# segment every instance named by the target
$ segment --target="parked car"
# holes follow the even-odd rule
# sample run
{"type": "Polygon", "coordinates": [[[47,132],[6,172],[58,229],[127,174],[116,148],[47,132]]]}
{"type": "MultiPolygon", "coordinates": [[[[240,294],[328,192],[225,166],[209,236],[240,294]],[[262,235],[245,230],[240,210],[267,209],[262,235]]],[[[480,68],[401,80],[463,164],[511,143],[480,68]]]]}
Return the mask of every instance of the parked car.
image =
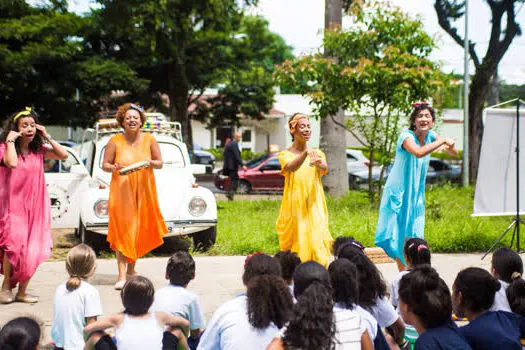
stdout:
{"type": "Polygon", "coordinates": [[[215,156],[211,153],[209,152],[204,150],[200,145],[194,144],[193,147],[193,156],[192,163],[197,164],[202,164],[206,165],[206,173],[212,173],[214,168],[215,168],[215,160],[216,162],[215,156]]]}
{"type": "MultiPolygon", "coordinates": [[[[461,182],[461,171],[460,167],[451,164],[438,158],[430,158],[429,166],[427,171],[426,184],[432,184],[446,182],[461,182]]],[[[364,189],[368,188],[368,170],[354,173],[349,175],[349,184],[351,189],[364,189]]],[[[372,167],[372,181],[379,181],[382,166],[372,167]]],[[[383,180],[386,180],[393,164],[387,166],[383,175],[383,180]]]]}
{"type": "MultiPolygon", "coordinates": [[[[90,244],[97,250],[101,241],[105,241],[108,225],[108,208],[109,186],[112,174],[102,171],[102,161],[105,147],[110,138],[121,131],[115,120],[96,123],[95,128],[86,130],[83,142],[73,149],[66,147],[69,156],[65,161],[45,160],[45,178],[51,201],[52,215],[52,228],[75,228],[82,242],[90,244]],[[86,159],[86,165],[80,159],[86,159]]],[[[166,121],[156,121],[142,131],[151,132],[155,137],[160,147],[164,163],[163,169],[154,169],[159,205],[169,231],[165,236],[193,235],[194,245],[205,249],[214,244],[216,236],[217,212],[215,197],[210,190],[195,184],[194,167],[202,167],[190,164],[188,151],[182,139],[180,124],[166,121]]]]}
{"type": "MultiPolygon", "coordinates": [[[[280,174],[281,168],[277,155],[279,153],[268,153],[251,161],[246,164],[247,170],[239,169],[238,174],[240,179],[237,190],[238,193],[248,193],[252,191],[282,191],[284,188],[284,177],[280,174]]],[[[222,169],[215,174],[215,186],[219,189],[227,191],[229,190],[230,182],[229,177],[222,175],[222,169]]]]}
{"type": "Polygon", "coordinates": [[[370,167],[370,162],[366,156],[365,157],[361,150],[350,149],[346,149],[347,165],[347,170],[349,174],[362,171],[368,171],[369,165],[370,167]]]}

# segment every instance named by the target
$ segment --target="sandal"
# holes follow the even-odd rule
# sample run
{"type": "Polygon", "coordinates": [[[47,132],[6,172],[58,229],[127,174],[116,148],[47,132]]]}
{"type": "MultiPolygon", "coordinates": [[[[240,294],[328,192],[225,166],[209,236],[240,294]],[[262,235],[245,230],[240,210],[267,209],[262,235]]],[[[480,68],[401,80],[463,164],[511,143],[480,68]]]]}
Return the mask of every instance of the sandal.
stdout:
{"type": "Polygon", "coordinates": [[[122,281],[117,281],[114,286],[114,289],[117,290],[122,290],[124,286],[124,284],[127,282],[124,280],[120,280],[122,281]]]}
{"type": "Polygon", "coordinates": [[[14,298],[12,292],[9,290],[5,290],[0,292],[0,303],[3,304],[8,304],[13,302],[14,300],[14,298]]]}
{"type": "Polygon", "coordinates": [[[23,295],[17,294],[15,298],[15,301],[25,303],[34,304],[32,303],[36,303],[40,300],[35,296],[29,295],[30,294],[23,295]]]}

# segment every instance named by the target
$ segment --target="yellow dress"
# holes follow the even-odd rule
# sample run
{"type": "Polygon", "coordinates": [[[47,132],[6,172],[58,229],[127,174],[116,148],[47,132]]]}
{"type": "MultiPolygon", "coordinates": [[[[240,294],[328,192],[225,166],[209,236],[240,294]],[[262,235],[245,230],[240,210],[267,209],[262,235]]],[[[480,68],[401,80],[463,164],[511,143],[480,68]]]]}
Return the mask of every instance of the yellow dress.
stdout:
{"type": "MultiPolygon", "coordinates": [[[[309,166],[310,160],[309,155],[298,170],[294,172],[284,171],[285,165],[298,156],[287,150],[279,153],[278,158],[281,165],[281,173],[285,178],[285,184],[282,202],[276,227],[279,238],[279,244],[280,250],[290,250],[297,253],[302,261],[314,260],[326,267],[331,255],[330,251],[333,240],[329,231],[328,214],[321,178],[328,171],[322,171],[315,167],[309,166]]],[[[320,157],[327,159],[322,151],[317,151],[320,157]]]]}
{"type": "MultiPolygon", "coordinates": [[[[163,235],[168,231],[159,208],[154,174],[152,168],[146,168],[129,174],[120,176],[115,170],[112,175],[108,205],[109,219],[107,240],[112,250],[119,251],[127,258],[128,262],[133,262],[157,247],[163,244],[163,235]]],[[[133,146],[129,145],[122,134],[115,135],[111,140],[116,146],[115,162],[120,164],[124,167],[137,162],[151,159],[150,147],[154,137],[150,134],[143,132],[140,144],[133,146]]]]}

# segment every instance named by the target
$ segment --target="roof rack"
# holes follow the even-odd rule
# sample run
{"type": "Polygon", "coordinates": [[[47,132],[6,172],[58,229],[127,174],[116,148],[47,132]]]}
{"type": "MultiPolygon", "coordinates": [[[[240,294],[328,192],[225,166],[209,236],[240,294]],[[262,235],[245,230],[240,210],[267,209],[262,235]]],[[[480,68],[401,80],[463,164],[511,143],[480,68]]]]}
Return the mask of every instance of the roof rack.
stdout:
{"type": "MultiPolygon", "coordinates": [[[[163,135],[168,135],[176,138],[178,141],[183,142],[181,124],[178,122],[171,122],[164,120],[159,120],[156,118],[148,118],[142,127],[140,131],[163,135]]],[[[124,132],[115,118],[105,118],[107,119],[102,119],[95,123],[94,131],[95,137],[94,141],[98,141],[103,136],[115,134],[124,132]]]]}

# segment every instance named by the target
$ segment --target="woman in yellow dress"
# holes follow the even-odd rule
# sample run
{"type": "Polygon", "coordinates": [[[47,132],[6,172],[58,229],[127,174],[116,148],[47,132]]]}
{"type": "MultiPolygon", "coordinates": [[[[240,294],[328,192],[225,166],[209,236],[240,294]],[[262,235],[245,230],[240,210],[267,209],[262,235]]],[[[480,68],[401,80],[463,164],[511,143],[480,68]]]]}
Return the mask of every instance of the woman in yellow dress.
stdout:
{"type": "Polygon", "coordinates": [[[125,131],[121,134],[117,134],[110,139],[105,149],[103,164],[103,170],[112,173],[108,206],[109,221],[107,238],[111,248],[116,252],[118,267],[118,278],[114,288],[121,290],[127,278],[136,274],[135,267],[135,261],[163,243],[163,235],[168,231],[159,208],[153,169],[160,169],[163,165],[160,149],[154,137],[148,133],[142,133],[140,130],[146,119],[143,109],[139,106],[128,103],[119,107],[116,117],[119,124],[125,131]],[[148,161],[148,167],[126,175],[119,175],[119,169],[141,161],[148,161]]]}
{"type": "Polygon", "coordinates": [[[281,165],[281,173],[285,178],[285,184],[282,202],[276,227],[279,238],[279,246],[281,251],[290,250],[297,253],[302,261],[314,260],[327,267],[330,256],[330,250],[333,240],[328,229],[328,215],[321,177],[328,172],[325,154],[320,151],[313,150],[306,145],[311,136],[311,125],[307,116],[296,112],[289,121],[289,129],[292,136],[293,144],[287,149],[279,153],[278,157],[281,165]]]}

